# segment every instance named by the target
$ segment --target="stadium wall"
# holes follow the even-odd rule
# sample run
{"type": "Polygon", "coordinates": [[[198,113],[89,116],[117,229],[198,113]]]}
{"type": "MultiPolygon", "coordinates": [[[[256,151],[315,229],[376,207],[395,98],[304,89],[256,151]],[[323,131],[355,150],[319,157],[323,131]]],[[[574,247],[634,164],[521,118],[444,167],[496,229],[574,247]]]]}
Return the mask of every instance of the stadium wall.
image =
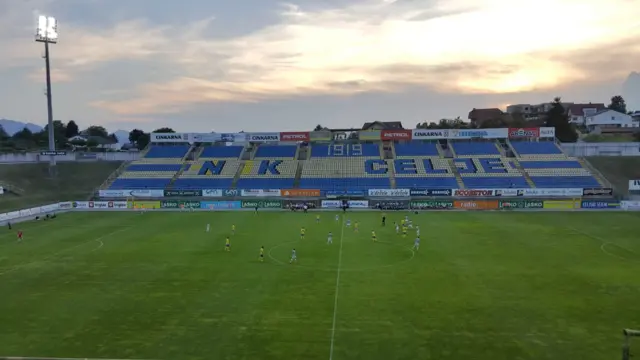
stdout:
{"type": "Polygon", "coordinates": [[[576,157],[599,156],[640,156],[640,143],[634,142],[630,142],[628,143],[561,143],[562,150],[569,156],[576,157]]]}
{"type": "MultiPolygon", "coordinates": [[[[69,152],[62,155],[56,155],[56,161],[61,162],[84,161],[134,161],[139,159],[140,154],[136,152],[112,152],[98,153],[76,152],[69,152]]],[[[23,153],[0,154],[0,163],[28,163],[49,162],[49,155],[43,155],[39,153],[23,153]]]]}

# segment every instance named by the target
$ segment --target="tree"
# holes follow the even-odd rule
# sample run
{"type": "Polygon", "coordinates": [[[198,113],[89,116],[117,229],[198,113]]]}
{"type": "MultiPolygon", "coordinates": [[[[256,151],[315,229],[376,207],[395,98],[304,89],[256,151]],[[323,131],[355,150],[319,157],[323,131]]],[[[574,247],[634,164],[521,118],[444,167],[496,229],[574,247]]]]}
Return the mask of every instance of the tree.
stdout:
{"type": "Polygon", "coordinates": [[[153,131],[155,133],[175,133],[175,131],[173,129],[165,127],[161,128],[160,128],[153,131]]]}
{"type": "Polygon", "coordinates": [[[85,130],[87,134],[87,136],[94,136],[98,137],[107,138],[108,137],[108,133],[104,127],[100,126],[94,126],[96,125],[92,126],[91,126],[85,130]]]}
{"type": "Polygon", "coordinates": [[[504,118],[491,118],[493,119],[489,119],[482,122],[479,127],[482,128],[501,128],[508,127],[508,126],[504,118]]]}
{"type": "MultiPolygon", "coordinates": [[[[66,130],[66,126],[62,121],[58,120],[53,120],[53,129],[56,146],[58,148],[64,147],[67,143],[66,130]]],[[[37,142],[40,145],[44,145],[48,144],[48,136],[49,138],[48,130],[49,126],[47,124],[41,133],[34,134],[37,142]]]]}
{"type": "Polygon", "coordinates": [[[67,123],[66,127],[65,136],[67,139],[78,135],[79,133],[79,129],[77,124],[72,120],[71,120],[67,123]]]}
{"type": "Polygon", "coordinates": [[[34,137],[33,133],[27,128],[25,127],[20,131],[16,133],[12,136],[13,139],[18,140],[23,140],[32,141],[34,137]]]}
{"type": "Polygon", "coordinates": [[[118,143],[118,139],[116,135],[113,133],[109,135],[108,138],[111,142],[115,144],[116,143],[118,143]]]}
{"type": "Polygon", "coordinates": [[[94,148],[98,146],[98,142],[94,139],[93,138],[89,138],[86,143],[86,146],[89,148],[94,148]]]}
{"type": "Polygon", "coordinates": [[[454,119],[441,119],[437,125],[439,129],[462,129],[467,128],[469,127],[467,123],[463,121],[460,117],[458,117],[454,119]]]}
{"type": "Polygon", "coordinates": [[[150,134],[148,133],[143,133],[142,136],[139,137],[136,143],[135,143],[137,148],[140,150],[144,149],[150,142],[150,134]]]}
{"type": "Polygon", "coordinates": [[[321,131],[328,130],[328,128],[321,126],[323,125],[318,124],[314,129],[313,131],[321,131]]]}
{"type": "Polygon", "coordinates": [[[552,108],[547,112],[546,123],[546,127],[554,127],[556,136],[561,142],[574,142],[578,139],[578,135],[569,122],[568,116],[561,102],[561,97],[556,97],[552,103],[552,108]]]}
{"type": "Polygon", "coordinates": [[[508,122],[509,127],[519,128],[527,126],[526,121],[523,114],[520,112],[515,112],[511,114],[511,118],[508,122]]]}
{"type": "Polygon", "coordinates": [[[4,141],[10,138],[8,134],[0,124],[0,141],[4,141]]]}
{"type": "Polygon", "coordinates": [[[139,129],[132,129],[134,130],[130,131],[128,139],[132,144],[136,144],[140,138],[141,137],[145,134],[144,131],[143,131],[139,129]]]}
{"type": "Polygon", "coordinates": [[[622,113],[625,114],[627,113],[627,110],[625,101],[622,96],[618,95],[611,97],[611,102],[608,106],[609,109],[617,111],[622,113]]]}

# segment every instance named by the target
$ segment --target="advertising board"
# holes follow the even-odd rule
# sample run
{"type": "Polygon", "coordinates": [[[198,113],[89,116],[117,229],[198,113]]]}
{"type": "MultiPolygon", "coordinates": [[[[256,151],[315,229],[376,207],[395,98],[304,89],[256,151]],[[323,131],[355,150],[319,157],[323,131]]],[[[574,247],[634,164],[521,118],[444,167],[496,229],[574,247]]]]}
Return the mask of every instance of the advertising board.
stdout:
{"type": "Polygon", "coordinates": [[[449,138],[449,130],[433,129],[413,129],[412,132],[412,139],[417,140],[440,139],[445,139],[449,138]]]}
{"type": "Polygon", "coordinates": [[[321,192],[320,190],[308,189],[289,189],[285,190],[281,190],[281,192],[282,196],[287,197],[317,197],[321,196],[321,192]]]}
{"type": "Polygon", "coordinates": [[[400,129],[396,130],[382,130],[381,133],[380,139],[383,140],[390,140],[401,141],[403,140],[408,141],[412,139],[412,130],[403,130],[400,129]]]}
{"type": "Polygon", "coordinates": [[[621,206],[620,202],[616,201],[604,201],[590,200],[586,200],[581,202],[581,208],[586,209],[617,209],[621,208],[621,206]]]}
{"type": "Polygon", "coordinates": [[[456,139],[466,139],[479,138],[492,139],[507,138],[508,134],[508,129],[504,128],[499,129],[449,129],[449,138],[456,139]]]}
{"type": "Polygon", "coordinates": [[[640,210],[640,201],[621,201],[621,208],[625,210],[640,210]]]}
{"type": "Polygon", "coordinates": [[[219,189],[203,189],[202,192],[202,197],[222,197],[223,195],[223,190],[219,189]]]}
{"type": "Polygon", "coordinates": [[[201,201],[200,204],[200,208],[203,209],[211,209],[209,210],[218,209],[240,209],[241,207],[241,201],[201,201]]]}
{"type": "Polygon", "coordinates": [[[321,203],[321,208],[341,208],[342,206],[342,201],[338,200],[322,200],[321,203]]]}
{"type": "Polygon", "coordinates": [[[373,209],[390,210],[400,210],[409,208],[409,200],[373,200],[369,202],[369,207],[373,209]]]}
{"type": "Polygon", "coordinates": [[[280,197],[281,195],[281,190],[277,189],[250,189],[246,190],[241,190],[241,196],[244,197],[280,197]]]}
{"type": "Polygon", "coordinates": [[[629,180],[629,186],[628,190],[631,191],[640,191],[640,180],[629,180]]]}
{"type": "Polygon", "coordinates": [[[241,191],[237,189],[226,189],[222,190],[222,196],[225,197],[236,197],[241,195],[241,191]]]}
{"type": "Polygon", "coordinates": [[[543,201],[543,208],[546,209],[579,209],[581,206],[581,201],[569,200],[547,200],[543,201]]]}
{"type": "Polygon", "coordinates": [[[248,136],[248,141],[251,142],[279,142],[280,140],[280,133],[249,133],[248,136]]]}
{"type": "Polygon", "coordinates": [[[4,194],[4,190],[2,186],[0,186],[0,195],[4,194]]]}
{"type": "Polygon", "coordinates": [[[537,200],[499,200],[499,209],[529,209],[533,208],[538,209],[543,209],[543,201],[537,200]]]}
{"type": "Polygon", "coordinates": [[[145,198],[143,197],[151,198],[164,197],[164,190],[158,190],[99,190],[98,193],[99,197],[116,198],[138,197],[145,198]]]}
{"type": "Polygon", "coordinates": [[[280,141],[287,142],[297,142],[299,141],[306,142],[310,141],[310,137],[309,132],[281,132],[280,135],[280,141]]]}
{"type": "Polygon", "coordinates": [[[160,201],[128,201],[127,203],[127,207],[131,209],[157,209],[161,208],[161,206],[160,201]]]}
{"type": "Polygon", "coordinates": [[[369,189],[367,194],[371,197],[410,197],[410,189],[369,189]]]}
{"type": "Polygon", "coordinates": [[[413,209],[452,209],[454,206],[454,202],[447,200],[421,200],[417,201],[411,201],[409,206],[413,209]]]}
{"type": "Polygon", "coordinates": [[[369,201],[365,200],[352,200],[348,201],[348,206],[351,208],[368,208],[369,206],[369,201]]]}
{"type": "Polygon", "coordinates": [[[539,138],[540,136],[540,129],[538,128],[533,128],[529,127],[531,128],[508,128],[508,139],[529,138],[539,138]]]}
{"type": "Polygon", "coordinates": [[[452,196],[452,189],[410,189],[410,196],[444,196],[448,197],[452,196]]]}
{"type": "Polygon", "coordinates": [[[588,197],[607,196],[612,196],[613,194],[613,189],[611,188],[584,188],[582,196],[584,197],[588,197]]]}
{"type": "Polygon", "coordinates": [[[202,197],[203,195],[203,191],[201,190],[164,190],[164,197],[202,197]]]}
{"type": "Polygon", "coordinates": [[[495,196],[496,192],[496,189],[453,189],[453,196],[456,197],[491,197],[495,196]]]}
{"type": "Polygon", "coordinates": [[[454,209],[475,210],[494,210],[499,209],[499,202],[496,200],[455,200],[454,203],[454,209]]]}
{"type": "Polygon", "coordinates": [[[220,133],[220,141],[227,142],[235,143],[242,142],[246,142],[247,140],[248,134],[246,133],[220,133]]]}
{"type": "Polygon", "coordinates": [[[533,188],[529,189],[518,189],[519,193],[518,194],[519,196],[530,197],[582,197],[583,193],[583,189],[579,188],[533,188]]]}
{"type": "Polygon", "coordinates": [[[194,201],[186,200],[188,201],[178,200],[161,200],[160,203],[160,208],[167,209],[201,209],[201,201],[194,201]]]}
{"type": "Polygon", "coordinates": [[[358,134],[358,139],[361,140],[370,140],[379,141],[381,138],[381,131],[379,130],[370,130],[366,131],[359,131],[358,134]]]}
{"type": "Polygon", "coordinates": [[[155,143],[190,143],[190,133],[150,133],[150,142],[155,143]]]}
{"type": "Polygon", "coordinates": [[[40,155],[45,156],[63,156],[67,154],[67,152],[65,151],[42,151],[41,150],[40,155]]]}
{"type": "Polygon", "coordinates": [[[241,203],[241,207],[244,208],[256,208],[254,207],[262,208],[266,208],[273,209],[282,208],[282,201],[280,200],[243,200],[241,203]]]}
{"type": "Polygon", "coordinates": [[[357,197],[364,196],[366,195],[365,191],[357,190],[331,190],[325,192],[325,196],[330,197],[350,196],[357,197]]]}
{"type": "Polygon", "coordinates": [[[542,138],[555,138],[555,127],[541,127],[540,130],[539,137],[542,138]]]}

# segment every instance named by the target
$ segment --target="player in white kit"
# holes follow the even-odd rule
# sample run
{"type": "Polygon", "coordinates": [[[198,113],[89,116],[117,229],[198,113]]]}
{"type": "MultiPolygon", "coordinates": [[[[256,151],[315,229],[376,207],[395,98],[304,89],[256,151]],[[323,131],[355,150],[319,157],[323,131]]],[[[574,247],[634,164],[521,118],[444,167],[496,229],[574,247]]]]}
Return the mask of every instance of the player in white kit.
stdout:
{"type": "Polygon", "coordinates": [[[346,224],[347,227],[350,227],[351,225],[351,220],[349,219],[347,219],[346,224]]]}
{"type": "Polygon", "coordinates": [[[339,221],[339,215],[335,215],[335,220],[336,222],[339,221]]]}
{"type": "Polygon", "coordinates": [[[210,224],[207,224],[206,229],[207,234],[209,231],[210,233],[210,224]]]}
{"type": "Polygon", "coordinates": [[[420,239],[421,238],[417,237],[414,242],[414,245],[412,249],[418,251],[419,249],[420,243],[420,239]]]}
{"type": "Polygon", "coordinates": [[[291,261],[290,259],[290,264],[295,262],[296,264],[297,262],[297,256],[295,248],[293,250],[292,248],[291,261]]]}
{"type": "Polygon", "coordinates": [[[417,237],[420,237],[420,230],[419,226],[416,226],[416,233],[417,237]]]}
{"type": "Polygon", "coordinates": [[[332,236],[333,238],[332,232],[329,232],[327,240],[327,244],[332,244],[332,236]]]}
{"type": "Polygon", "coordinates": [[[400,228],[398,223],[396,222],[394,222],[396,233],[399,234],[400,232],[400,228]]]}

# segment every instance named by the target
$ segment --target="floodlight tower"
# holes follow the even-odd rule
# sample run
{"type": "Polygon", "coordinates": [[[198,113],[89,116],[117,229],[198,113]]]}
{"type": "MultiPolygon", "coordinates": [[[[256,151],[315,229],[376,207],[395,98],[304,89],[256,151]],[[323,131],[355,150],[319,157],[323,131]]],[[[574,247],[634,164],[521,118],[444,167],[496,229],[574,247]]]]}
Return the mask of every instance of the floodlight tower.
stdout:
{"type": "Polygon", "coordinates": [[[53,17],[41,15],[38,19],[35,41],[44,43],[45,48],[45,52],[46,88],[48,119],[49,151],[51,152],[50,159],[50,175],[55,176],[56,172],[55,147],[55,143],[53,123],[51,86],[50,65],[50,61],[49,44],[56,44],[58,40],[58,33],[57,20],[53,17]]]}

